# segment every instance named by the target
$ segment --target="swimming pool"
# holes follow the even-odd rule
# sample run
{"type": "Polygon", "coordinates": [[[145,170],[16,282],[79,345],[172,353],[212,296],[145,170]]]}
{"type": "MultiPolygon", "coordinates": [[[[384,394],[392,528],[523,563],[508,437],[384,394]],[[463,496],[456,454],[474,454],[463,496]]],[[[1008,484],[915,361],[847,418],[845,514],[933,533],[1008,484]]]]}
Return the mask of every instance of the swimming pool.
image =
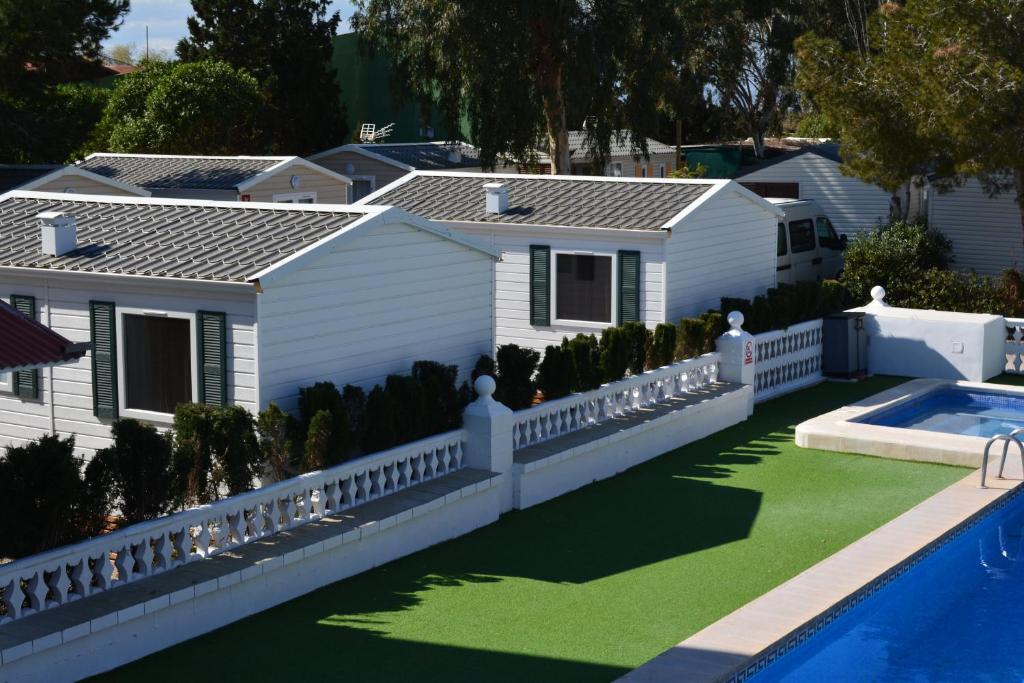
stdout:
{"type": "Polygon", "coordinates": [[[811,637],[753,677],[757,683],[779,681],[794,683],[826,681],[849,682],[872,681],[1019,681],[1024,679],[1024,655],[1019,648],[1024,639],[1024,542],[1024,496],[1016,495],[1006,504],[929,555],[811,637]]]}
{"type": "Polygon", "coordinates": [[[948,386],[924,394],[886,409],[866,415],[855,421],[867,424],[972,436],[989,437],[999,434],[1006,434],[1017,428],[1024,427],[1024,396],[1000,392],[982,391],[959,387],[948,386]]]}

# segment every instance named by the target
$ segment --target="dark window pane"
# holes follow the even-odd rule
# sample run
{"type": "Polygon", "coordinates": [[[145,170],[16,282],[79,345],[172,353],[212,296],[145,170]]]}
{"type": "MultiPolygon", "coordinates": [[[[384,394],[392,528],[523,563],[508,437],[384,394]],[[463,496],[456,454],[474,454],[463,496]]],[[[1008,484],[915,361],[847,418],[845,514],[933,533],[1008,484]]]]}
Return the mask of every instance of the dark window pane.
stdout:
{"type": "Polygon", "coordinates": [[[824,217],[817,217],[816,222],[816,228],[819,246],[825,247],[831,249],[838,249],[840,246],[840,239],[834,228],[828,219],[824,217]]]}
{"type": "Polygon", "coordinates": [[[785,232],[785,224],[780,222],[778,225],[777,250],[777,255],[780,256],[786,255],[787,251],[787,242],[785,232]]]}
{"type": "Polygon", "coordinates": [[[803,220],[793,221],[789,223],[790,240],[790,246],[793,253],[798,253],[813,250],[815,246],[814,227],[812,219],[805,219],[803,220]]]}
{"type": "Polygon", "coordinates": [[[168,413],[172,413],[177,404],[192,401],[191,364],[191,328],[189,320],[138,315],[124,315],[124,330],[125,408],[168,413]]]}
{"type": "Polygon", "coordinates": [[[611,322],[612,274],[612,258],[604,256],[558,254],[556,258],[557,282],[556,314],[559,319],[600,322],[611,322]]]}
{"type": "Polygon", "coordinates": [[[353,201],[358,200],[370,194],[373,190],[371,186],[371,182],[368,180],[353,180],[353,201]]]}

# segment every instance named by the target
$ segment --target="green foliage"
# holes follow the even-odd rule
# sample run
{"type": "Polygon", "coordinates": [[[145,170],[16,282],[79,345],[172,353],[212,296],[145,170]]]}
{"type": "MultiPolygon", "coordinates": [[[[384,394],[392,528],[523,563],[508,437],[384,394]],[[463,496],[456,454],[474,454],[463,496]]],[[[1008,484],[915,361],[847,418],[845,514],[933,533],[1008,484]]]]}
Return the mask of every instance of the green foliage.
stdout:
{"type": "Polygon", "coordinates": [[[572,390],[578,392],[590,391],[599,387],[603,381],[600,349],[597,338],[593,334],[589,335],[578,333],[573,339],[563,338],[562,348],[568,351],[572,358],[574,383],[572,390]]]}
{"type": "Polygon", "coordinates": [[[487,355],[481,355],[475,364],[471,374],[471,378],[475,382],[476,379],[482,375],[488,375],[496,379],[496,364],[494,359],[487,355]]]}
{"type": "Polygon", "coordinates": [[[185,507],[209,502],[216,499],[216,489],[212,482],[211,471],[213,467],[213,424],[212,413],[214,407],[202,404],[189,403],[177,405],[173,418],[174,445],[172,464],[175,479],[174,488],[176,507],[185,507]]]}
{"type": "Polygon", "coordinates": [[[427,408],[424,387],[415,377],[403,375],[389,375],[385,381],[385,390],[392,399],[392,404],[395,411],[395,445],[409,442],[424,437],[430,431],[427,419],[427,408]]]}
{"type": "Polygon", "coordinates": [[[803,116],[797,125],[796,134],[798,137],[809,138],[832,138],[837,137],[837,129],[825,115],[819,112],[812,112],[803,116]]]}
{"type": "Polygon", "coordinates": [[[260,412],[257,418],[256,429],[261,459],[266,473],[274,482],[298,475],[298,463],[295,462],[293,445],[289,439],[289,434],[294,432],[296,428],[289,426],[292,419],[279,408],[275,403],[271,403],[268,408],[260,412]]]}
{"type": "Polygon", "coordinates": [[[279,154],[306,155],[342,144],[348,140],[345,114],[335,70],[331,65],[333,41],[341,20],[338,11],[329,12],[330,0],[258,0],[243,2],[232,0],[192,0],[193,16],[188,18],[189,36],[178,43],[177,54],[184,61],[221,60],[254,75],[266,99],[255,111],[267,151],[279,154]]]}
{"type": "Polygon", "coordinates": [[[224,62],[202,61],[190,63],[146,63],[142,69],[118,78],[92,144],[107,151],[161,153],[221,154],[228,155],[259,152],[262,148],[257,116],[265,104],[259,84],[251,75],[224,62]]]}
{"type": "Polygon", "coordinates": [[[62,440],[58,437],[48,435],[22,446],[8,448],[0,460],[0,557],[19,557],[62,545],[96,533],[102,527],[104,510],[98,506],[81,474],[81,459],[74,455],[74,437],[62,440]]]}
{"type": "Polygon", "coordinates": [[[217,406],[212,412],[213,425],[212,429],[214,454],[213,481],[218,488],[223,485],[230,496],[252,490],[254,479],[260,474],[261,466],[260,450],[255,430],[255,422],[251,414],[243,407],[237,405],[217,406]]]}
{"type": "Polygon", "coordinates": [[[327,410],[319,410],[310,420],[308,432],[306,438],[302,463],[302,469],[307,472],[311,471],[322,470],[328,467],[328,462],[331,451],[331,441],[334,419],[331,413],[327,410]]]}
{"type": "Polygon", "coordinates": [[[625,375],[631,361],[630,352],[630,345],[625,333],[621,327],[611,327],[602,331],[600,342],[600,350],[601,366],[604,377],[604,381],[609,382],[621,380],[625,375]]]}
{"type": "Polygon", "coordinates": [[[535,392],[533,376],[540,360],[540,354],[534,350],[520,347],[514,344],[508,344],[497,347],[496,358],[497,387],[494,398],[513,410],[519,410],[531,406],[535,392]]]}
{"type": "Polygon", "coordinates": [[[643,322],[626,322],[621,327],[627,347],[628,367],[629,372],[634,375],[642,373],[647,367],[647,354],[652,338],[652,333],[643,322]]]}
{"type": "Polygon", "coordinates": [[[456,384],[459,368],[455,365],[446,365],[433,361],[417,361],[412,365],[411,376],[421,386],[425,408],[425,431],[442,432],[457,429],[462,426],[462,411],[465,406],[456,384]]]}
{"type": "Polygon", "coordinates": [[[366,429],[363,442],[363,448],[365,452],[370,453],[391,448],[399,443],[397,436],[399,428],[397,422],[396,403],[394,397],[384,387],[377,385],[370,392],[367,398],[366,419],[366,429]]]}
{"type": "Polygon", "coordinates": [[[332,382],[319,382],[309,387],[299,388],[299,419],[298,424],[299,432],[295,439],[305,443],[313,417],[321,411],[326,411],[331,417],[332,423],[329,432],[330,437],[324,462],[325,466],[337,464],[352,456],[355,449],[358,445],[352,427],[348,407],[341,394],[332,382]]]}
{"type": "Polygon", "coordinates": [[[654,330],[648,352],[648,366],[653,369],[673,363],[677,337],[677,326],[667,323],[659,323],[654,330]]]}
{"type": "Polygon", "coordinates": [[[546,347],[542,361],[539,366],[537,374],[537,386],[546,401],[566,396],[572,392],[575,381],[575,371],[572,352],[565,346],[555,346],[551,345],[546,347]]]}
{"type": "Polygon", "coordinates": [[[130,419],[119,419],[112,424],[111,431],[114,443],[110,447],[99,450],[86,467],[86,479],[93,482],[103,481],[110,504],[120,509],[122,515],[129,524],[156,518],[170,511],[173,503],[173,474],[171,470],[172,445],[170,434],[160,434],[153,426],[130,419]]]}
{"type": "Polygon", "coordinates": [[[671,171],[668,175],[673,178],[706,178],[709,172],[708,167],[701,162],[697,162],[692,168],[687,165],[682,165],[678,168],[671,171]]]}
{"type": "Polygon", "coordinates": [[[855,237],[847,246],[842,281],[854,301],[861,305],[870,301],[870,289],[880,284],[886,289],[888,301],[907,301],[916,296],[923,271],[931,269],[947,269],[951,262],[952,245],[942,234],[922,224],[915,224],[898,221],[855,237]]]}
{"type": "Polygon", "coordinates": [[[366,412],[366,394],[362,388],[351,385],[347,385],[343,388],[341,404],[346,413],[351,437],[350,446],[345,457],[352,457],[363,440],[365,432],[366,412]]]}
{"type": "Polygon", "coordinates": [[[973,273],[931,268],[921,272],[919,281],[913,293],[905,299],[897,299],[889,304],[905,307],[975,313],[1002,314],[1005,309],[1005,294],[998,283],[987,277],[979,276],[973,273]]]}

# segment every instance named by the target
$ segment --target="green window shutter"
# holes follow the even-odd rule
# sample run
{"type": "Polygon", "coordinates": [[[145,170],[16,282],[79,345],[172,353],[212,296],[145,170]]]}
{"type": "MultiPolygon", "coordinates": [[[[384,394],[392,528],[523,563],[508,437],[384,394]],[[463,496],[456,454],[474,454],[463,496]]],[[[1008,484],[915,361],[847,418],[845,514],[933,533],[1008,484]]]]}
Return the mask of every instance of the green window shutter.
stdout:
{"type": "Polygon", "coordinates": [[[90,301],[90,328],[93,347],[92,356],[93,411],[95,416],[106,419],[117,419],[119,410],[118,399],[116,324],[115,304],[111,302],[90,301]]]}
{"type": "MultiPolygon", "coordinates": [[[[20,398],[39,399],[39,369],[16,371],[13,375],[13,392],[20,398]]],[[[21,313],[32,320],[36,320],[36,314],[35,297],[15,294],[10,297],[10,304],[21,313]]]]}
{"type": "Polygon", "coordinates": [[[197,348],[199,371],[198,391],[200,403],[215,405],[227,405],[226,315],[221,312],[198,311],[196,316],[197,324],[197,348]]]}
{"type": "Polygon", "coordinates": [[[549,246],[530,245],[530,321],[532,325],[550,326],[550,277],[551,262],[549,246]]]}
{"type": "Polygon", "coordinates": [[[641,321],[640,304],[640,292],[641,258],[640,251],[618,251],[619,286],[618,309],[618,324],[637,321],[641,321]]]}

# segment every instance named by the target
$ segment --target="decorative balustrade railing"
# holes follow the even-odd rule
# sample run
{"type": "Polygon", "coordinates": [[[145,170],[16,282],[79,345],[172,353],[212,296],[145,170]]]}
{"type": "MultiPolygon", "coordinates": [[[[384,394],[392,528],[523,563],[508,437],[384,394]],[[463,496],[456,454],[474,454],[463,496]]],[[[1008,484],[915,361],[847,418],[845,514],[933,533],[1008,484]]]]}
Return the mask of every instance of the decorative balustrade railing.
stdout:
{"type": "Polygon", "coordinates": [[[1007,331],[1005,342],[1005,348],[1006,362],[1004,372],[1011,374],[1024,374],[1024,319],[1018,318],[1004,318],[1007,331]]]}
{"type": "Polygon", "coordinates": [[[822,320],[818,319],[793,325],[787,328],[754,335],[755,401],[763,401],[780,394],[813,384],[822,380],[821,362],[823,350],[822,339],[822,320]]]}
{"type": "Polygon", "coordinates": [[[513,433],[513,449],[518,450],[604,422],[615,417],[626,415],[669,398],[696,391],[717,381],[720,359],[718,353],[710,353],[604,385],[597,389],[545,402],[514,414],[513,433]]]}
{"type": "Polygon", "coordinates": [[[184,565],[391,494],[418,483],[441,477],[462,467],[467,432],[456,430],[359,458],[322,471],[308,473],[220,501],[128,527],[115,532],[0,565],[0,624],[180,567],[184,565]]]}

